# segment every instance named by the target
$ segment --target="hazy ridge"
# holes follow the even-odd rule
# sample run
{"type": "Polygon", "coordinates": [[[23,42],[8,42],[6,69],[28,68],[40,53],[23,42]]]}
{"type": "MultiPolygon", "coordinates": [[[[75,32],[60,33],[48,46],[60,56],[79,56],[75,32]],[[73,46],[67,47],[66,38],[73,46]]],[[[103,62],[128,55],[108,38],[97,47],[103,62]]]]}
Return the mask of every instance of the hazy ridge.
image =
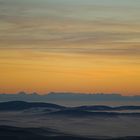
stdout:
{"type": "Polygon", "coordinates": [[[0,139],[5,140],[10,140],[11,138],[17,140],[34,140],[38,139],[45,140],[49,139],[50,140],[92,140],[140,140],[140,106],[117,106],[113,107],[100,105],[96,106],[95,105],[89,106],[67,107],[51,103],[36,102],[14,101],[9,101],[7,102],[0,102],[0,139]]]}

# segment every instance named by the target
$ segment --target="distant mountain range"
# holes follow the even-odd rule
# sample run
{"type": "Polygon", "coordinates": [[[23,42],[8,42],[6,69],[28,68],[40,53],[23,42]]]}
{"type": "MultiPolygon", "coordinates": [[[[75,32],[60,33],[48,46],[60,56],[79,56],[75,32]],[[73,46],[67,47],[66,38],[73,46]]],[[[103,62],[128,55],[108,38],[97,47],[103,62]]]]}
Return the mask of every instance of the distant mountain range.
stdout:
{"type": "Polygon", "coordinates": [[[44,95],[39,95],[38,93],[34,93],[30,94],[24,92],[20,92],[17,94],[0,94],[0,102],[5,101],[11,101],[16,100],[29,101],[46,102],[63,101],[88,101],[106,101],[140,101],[140,95],[128,96],[123,96],[120,94],[91,94],[71,93],[56,93],[52,92],[44,95]]]}

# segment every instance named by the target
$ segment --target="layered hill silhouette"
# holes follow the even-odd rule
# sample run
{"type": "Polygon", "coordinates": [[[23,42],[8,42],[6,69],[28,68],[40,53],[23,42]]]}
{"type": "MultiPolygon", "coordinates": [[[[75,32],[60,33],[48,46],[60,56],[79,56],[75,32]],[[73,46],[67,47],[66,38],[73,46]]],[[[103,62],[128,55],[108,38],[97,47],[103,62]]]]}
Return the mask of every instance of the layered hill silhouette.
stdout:
{"type": "Polygon", "coordinates": [[[88,106],[71,107],[67,107],[54,104],[50,103],[37,102],[33,102],[17,101],[10,101],[6,102],[0,102],[0,110],[23,110],[33,108],[48,108],[64,110],[80,110],[95,111],[118,111],[123,110],[121,111],[126,110],[140,110],[140,106],[119,106],[113,107],[100,105],[88,106]]]}
{"type": "Polygon", "coordinates": [[[54,104],[49,103],[33,102],[15,101],[10,101],[8,102],[4,102],[0,103],[0,111],[19,111],[31,109],[35,109],[40,108],[38,109],[43,109],[44,113],[51,115],[62,115],[83,116],[115,116],[119,115],[140,116],[140,112],[126,113],[124,112],[125,113],[115,112],[118,111],[127,111],[125,110],[133,111],[138,110],[140,111],[140,106],[121,106],[117,107],[103,106],[88,106],[70,107],[66,107],[54,104]]]}
{"type": "Polygon", "coordinates": [[[10,139],[19,140],[59,140],[138,140],[140,139],[138,131],[139,131],[140,106],[115,106],[115,107],[99,105],[87,106],[69,107],[61,106],[56,104],[40,102],[36,102],[14,101],[7,102],[0,102],[0,123],[1,121],[0,130],[0,139],[5,140],[12,140],[10,139]],[[92,135],[79,135],[82,133],[80,132],[73,133],[78,130],[71,131],[76,127],[82,131],[81,127],[83,127],[87,134],[87,131],[94,129],[92,135]],[[132,133],[128,132],[129,133],[123,135],[119,135],[122,131],[115,135],[117,132],[120,128],[125,131],[128,127],[130,130],[132,126],[133,127],[131,131],[133,131],[132,133]],[[103,129],[99,135],[97,130],[97,133],[95,129],[102,129],[102,126],[105,126],[104,131],[103,129]],[[104,133],[105,129],[111,129],[108,133],[108,131],[104,133]],[[116,128],[112,130],[112,125],[116,126],[116,128]],[[89,128],[85,127],[85,124],[89,125],[89,128]],[[114,134],[110,135],[111,130],[114,134]],[[121,124],[119,125],[115,123],[121,124]],[[67,129],[67,131],[64,130],[67,129]]]}
{"type": "Polygon", "coordinates": [[[0,111],[12,111],[16,110],[14,111],[20,110],[24,110],[34,108],[42,108],[46,109],[44,108],[49,109],[64,109],[65,107],[59,105],[48,103],[33,102],[16,101],[11,101],[7,102],[4,102],[0,103],[0,111]]]}

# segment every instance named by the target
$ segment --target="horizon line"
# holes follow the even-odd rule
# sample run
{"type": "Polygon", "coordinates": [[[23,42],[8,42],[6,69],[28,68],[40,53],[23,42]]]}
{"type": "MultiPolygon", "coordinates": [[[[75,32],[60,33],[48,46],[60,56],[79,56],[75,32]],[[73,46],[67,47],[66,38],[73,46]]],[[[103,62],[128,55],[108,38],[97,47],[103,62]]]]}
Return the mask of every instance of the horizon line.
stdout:
{"type": "Polygon", "coordinates": [[[129,97],[140,96],[139,94],[131,95],[124,95],[120,93],[116,93],[114,92],[110,93],[98,92],[94,93],[80,92],[53,92],[53,91],[46,93],[40,94],[42,93],[37,92],[33,92],[19,91],[20,92],[12,93],[1,93],[0,91],[0,95],[4,95],[2,94],[6,95],[10,95],[8,94],[13,95],[18,95],[22,94],[29,95],[34,95],[32,94],[36,95],[34,94],[41,96],[52,94],[72,94],[79,95],[77,94],[81,95],[79,94],[90,95],[115,95],[124,96],[125,98],[125,96],[129,97]]]}

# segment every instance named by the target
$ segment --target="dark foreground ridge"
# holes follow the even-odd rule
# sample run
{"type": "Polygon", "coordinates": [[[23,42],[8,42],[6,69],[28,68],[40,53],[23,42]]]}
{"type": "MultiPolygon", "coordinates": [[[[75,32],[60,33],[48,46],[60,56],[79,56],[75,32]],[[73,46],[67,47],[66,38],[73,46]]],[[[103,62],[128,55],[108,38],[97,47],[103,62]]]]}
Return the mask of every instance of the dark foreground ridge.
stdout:
{"type": "Polygon", "coordinates": [[[51,129],[45,128],[24,128],[9,126],[0,126],[0,139],[3,140],[140,140],[140,137],[131,136],[129,137],[112,138],[111,137],[101,138],[97,137],[93,138],[89,138],[78,136],[66,134],[59,132],[56,131],[51,129]]]}
{"type": "Polygon", "coordinates": [[[86,140],[87,139],[91,140],[88,138],[83,138],[81,137],[68,135],[57,132],[56,132],[53,130],[49,129],[45,128],[47,129],[37,128],[23,128],[7,126],[0,126],[0,139],[3,140],[86,140]]]}

